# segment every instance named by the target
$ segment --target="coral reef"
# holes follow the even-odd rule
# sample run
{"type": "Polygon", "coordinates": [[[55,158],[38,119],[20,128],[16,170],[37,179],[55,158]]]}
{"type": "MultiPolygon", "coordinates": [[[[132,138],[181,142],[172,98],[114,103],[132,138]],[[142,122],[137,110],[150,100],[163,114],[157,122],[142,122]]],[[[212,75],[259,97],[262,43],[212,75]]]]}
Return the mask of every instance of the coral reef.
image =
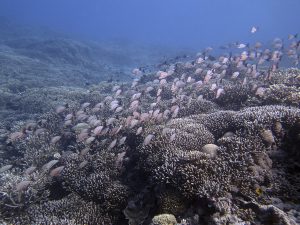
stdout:
{"type": "MultiPolygon", "coordinates": [[[[104,82],[84,88],[50,87],[26,90],[27,95],[17,97],[5,88],[1,89],[1,101],[4,111],[9,109],[25,113],[16,119],[13,114],[0,122],[0,223],[8,224],[169,224],[298,224],[300,216],[299,169],[300,120],[299,97],[299,69],[269,71],[259,68],[260,76],[253,72],[252,67],[235,59],[210,59],[199,57],[188,61],[167,63],[158,66],[159,71],[146,73],[137,68],[132,71],[136,78],[131,82],[104,82]]],[[[85,59],[79,62],[71,57],[70,51],[76,55],[89,50],[77,43],[54,42],[34,43],[28,41],[24,45],[33,44],[35,53],[49,48],[65,59],[65,63],[72,64],[86,63],[85,59]],[[63,44],[67,50],[59,51],[63,44]]],[[[21,51],[24,46],[10,43],[21,51]]]]}

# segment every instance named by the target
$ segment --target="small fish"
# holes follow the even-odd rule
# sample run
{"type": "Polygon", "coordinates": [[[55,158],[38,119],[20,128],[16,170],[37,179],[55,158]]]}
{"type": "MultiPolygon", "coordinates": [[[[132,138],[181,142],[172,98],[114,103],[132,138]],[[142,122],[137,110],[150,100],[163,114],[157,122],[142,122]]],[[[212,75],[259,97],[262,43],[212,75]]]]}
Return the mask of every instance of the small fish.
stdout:
{"type": "Polygon", "coordinates": [[[56,177],[60,176],[61,173],[64,168],[64,166],[61,166],[56,168],[52,170],[51,169],[50,176],[52,177],[56,177]]]}
{"type": "Polygon", "coordinates": [[[133,114],[133,118],[137,118],[137,120],[140,116],[140,113],[136,111],[134,111],[133,114]]]}
{"type": "Polygon", "coordinates": [[[195,74],[201,75],[200,74],[202,73],[203,69],[202,68],[198,68],[195,70],[195,74]]]}
{"type": "Polygon", "coordinates": [[[67,114],[65,118],[66,122],[68,120],[71,120],[73,118],[73,114],[67,114]]]}
{"type": "Polygon", "coordinates": [[[217,84],[215,83],[214,82],[211,86],[210,90],[213,91],[217,88],[217,84]]]}
{"type": "Polygon", "coordinates": [[[88,161],[85,160],[79,164],[79,167],[80,169],[84,167],[88,164],[88,161]]]}
{"type": "Polygon", "coordinates": [[[106,121],[106,123],[108,126],[112,124],[116,121],[116,118],[112,117],[110,119],[109,117],[106,121]]]}
{"type": "Polygon", "coordinates": [[[192,83],[193,81],[192,77],[190,75],[187,79],[187,83],[192,83]]]}
{"type": "Polygon", "coordinates": [[[203,84],[204,83],[208,83],[209,81],[212,77],[212,75],[208,73],[207,74],[204,78],[203,84]]]}
{"type": "Polygon", "coordinates": [[[237,71],[233,73],[231,77],[232,79],[236,79],[239,75],[240,73],[237,71]]]}
{"type": "Polygon", "coordinates": [[[167,83],[166,79],[161,79],[160,81],[160,85],[163,86],[165,86],[167,83]]]}
{"type": "Polygon", "coordinates": [[[2,173],[12,168],[14,166],[10,165],[4,165],[6,166],[2,166],[0,169],[0,173],[2,173]]]}
{"type": "Polygon", "coordinates": [[[162,91],[161,87],[160,89],[157,90],[157,96],[160,96],[162,91]]]}
{"type": "Polygon", "coordinates": [[[142,132],[143,128],[141,127],[139,127],[136,132],[136,135],[140,135],[142,132]]]}
{"type": "Polygon", "coordinates": [[[223,65],[224,64],[228,63],[229,59],[230,58],[224,57],[222,61],[223,65]]]}
{"type": "Polygon", "coordinates": [[[51,160],[51,161],[43,165],[42,168],[43,171],[49,171],[53,166],[59,162],[59,160],[51,160]]]}
{"type": "Polygon", "coordinates": [[[103,126],[97,126],[93,131],[94,134],[96,135],[100,135],[101,132],[103,128],[103,126]]]}
{"type": "Polygon", "coordinates": [[[33,181],[29,181],[26,180],[22,181],[16,185],[16,190],[19,192],[26,191],[29,186],[32,182],[33,181]]]}
{"type": "Polygon", "coordinates": [[[92,143],[95,139],[95,137],[90,137],[86,139],[85,143],[88,145],[92,143]]]}
{"type": "Polygon", "coordinates": [[[204,61],[205,60],[201,57],[199,57],[196,62],[199,64],[203,63],[204,61]]]}
{"type": "Polygon", "coordinates": [[[148,134],[144,140],[143,145],[145,146],[149,144],[150,144],[151,140],[155,137],[154,136],[153,134],[149,134],[149,136],[148,134]]]}
{"type": "Polygon", "coordinates": [[[61,139],[61,136],[56,136],[52,138],[50,142],[53,146],[54,145],[61,139]]]}
{"type": "Polygon", "coordinates": [[[58,106],[56,109],[56,113],[59,114],[63,113],[66,109],[66,107],[64,106],[58,106]]]}
{"type": "Polygon", "coordinates": [[[243,80],[242,86],[243,84],[243,86],[247,84],[248,80],[247,82],[247,78],[246,76],[243,80]]]}
{"type": "Polygon", "coordinates": [[[120,106],[116,108],[115,113],[118,113],[122,111],[124,109],[122,108],[124,107],[120,106]]]}
{"type": "Polygon", "coordinates": [[[224,89],[223,88],[219,88],[217,91],[216,95],[216,99],[217,99],[221,96],[220,95],[224,93],[224,89]]]}
{"type": "Polygon", "coordinates": [[[124,145],[125,142],[127,137],[125,136],[123,137],[119,140],[119,142],[118,146],[124,145]]]}
{"type": "Polygon", "coordinates": [[[33,173],[36,169],[38,167],[32,166],[28,168],[24,171],[25,176],[26,175],[29,175],[33,173]]]}
{"type": "Polygon", "coordinates": [[[134,100],[133,103],[132,101],[129,108],[132,110],[136,110],[139,105],[139,101],[138,100],[134,100]]]}
{"type": "Polygon", "coordinates": [[[151,110],[152,109],[158,104],[156,103],[151,103],[150,106],[151,110]]]}
{"type": "Polygon", "coordinates": [[[200,95],[197,97],[197,101],[202,101],[203,99],[203,95],[200,95]]]}
{"type": "Polygon", "coordinates": [[[83,109],[88,108],[86,107],[90,106],[91,103],[87,102],[86,102],[82,104],[81,107],[83,109]]]}
{"type": "Polygon", "coordinates": [[[172,118],[176,118],[178,114],[180,108],[179,107],[178,105],[174,110],[172,114],[172,118]]]}
{"type": "Polygon", "coordinates": [[[166,119],[168,119],[171,112],[169,111],[171,110],[166,109],[163,113],[163,117],[166,119]]]}
{"type": "Polygon", "coordinates": [[[112,88],[112,92],[114,92],[118,90],[121,86],[117,85],[112,88]]]}
{"type": "Polygon", "coordinates": [[[136,76],[141,76],[143,74],[141,70],[138,68],[136,68],[132,70],[132,74],[136,76]]]}
{"type": "Polygon", "coordinates": [[[288,40],[296,39],[298,35],[299,34],[293,34],[295,35],[289,34],[288,36],[288,40]]]}
{"type": "Polygon", "coordinates": [[[135,127],[139,122],[140,121],[136,119],[132,119],[130,123],[130,124],[129,128],[131,129],[135,127]]]}
{"type": "Polygon", "coordinates": [[[118,89],[115,94],[115,97],[119,96],[121,94],[122,90],[120,89],[118,89]]]}
{"type": "Polygon", "coordinates": [[[242,49],[246,47],[249,47],[249,44],[245,44],[241,43],[237,45],[238,50],[239,49],[242,49]]]}
{"type": "Polygon", "coordinates": [[[131,101],[134,101],[140,98],[141,97],[141,93],[136,93],[132,95],[131,101]]]}
{"type": "Polygon", "coordinates": [[[170,128],[163,128],[162,133],[162,135],[166,135],[169,131],[170,133],[170,128]]]}
{"type": "Polygon", "coordinates": [[[161,100],[161,96],[158,96],[156,102],[157,103],[159,103],[161,100]]]}
{"type": "Polygon", "coordinates": [[[255,95],[260,96],[258,97],[263,97],[265,92],[265,88],[261,87],[257,88],[257,89],[255,93],[255,95]]]}
{"type": "Polygon", "coordinates": [[[243,51],[241,54],[241,57],[240,57],[242,61],[243,61],[247,60],[248,56],[248,52],[247,51],[243,51]]]}
{"type": "Polygon", "coordinates": [[[255,26],[252,26],[251,31],[252,35],[253,34],[257,32],[259,28],[255,26]]]}
{"type": "Polygon", "coordinates": [[[170,142],[173,142],[175,140],[176,134],[177,133],[173,133],[170,137],[170,142]]]}
{"type": "Polygon", "coordinates": [[[148,93],[152,91],[154,88],[151,86],[150,86],[146,88],[146,92],[148,93]]]}
{"type": "Polygon", "coordinates": [[[175,86],[178,88],[182,88],[186,85],[185,84],[183,81],[179,80],[175,83],[175,86]]]}
{"type": "Polygon", "coordinates": [[[114,111],[120,106],[118,104],[112,104],[110,107],[111,112],[112,111],[114,111]]]}
{"type": "Polygon", "coordinates": [[[85,148],[81,150],[80,155],[84,156],[85,155],[89,152],[90,148],[85,148]]]}
{"type": "Polygon", "coordinates": [[[148,120],[150,116],[148,113],[142,113],[140,116],[140,122],[144,122],[148,120]]]}
{"type": "Polygon", "coordinates": [[[110,150],[116,146],[117,140],[118,139],[114,139],[110,144],[108,147],[108,150],[110,150]]]}
{"type": "Polygon", "coordinates": [[[162,71],[158,71],[157,74],[157,75],[159,78],[160,79],[164,79],[168,77],[170,75],[166,72],[162,71]]]}

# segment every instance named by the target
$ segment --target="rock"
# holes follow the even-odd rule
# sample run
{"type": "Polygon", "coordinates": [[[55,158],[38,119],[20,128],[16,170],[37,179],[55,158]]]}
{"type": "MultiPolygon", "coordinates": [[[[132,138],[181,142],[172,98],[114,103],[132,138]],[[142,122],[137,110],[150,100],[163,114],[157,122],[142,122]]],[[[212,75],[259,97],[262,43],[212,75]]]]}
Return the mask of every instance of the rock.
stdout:
{"type": "Polygon", "coordinates": [[[217,152],[218,146],[214,144],[207,144],[202,147],[202,152],[207,154],[211,157],[209,158],[215,158],[217,154],[217,152]]]}
{"type": "Polygon", "coordinates": [[[162,215],[158,215],[153,218],[152,221],[151,225],[176,225],[177,223],[175,216],[171,214],[160,214],[162,215]]]}
{"type": "Polygon", "coordinates": [[[265,142],[269,145],[271,145],[275,142],[273,134],[271,130],[263,130],[261,134],[262,137],[265,142]]]}

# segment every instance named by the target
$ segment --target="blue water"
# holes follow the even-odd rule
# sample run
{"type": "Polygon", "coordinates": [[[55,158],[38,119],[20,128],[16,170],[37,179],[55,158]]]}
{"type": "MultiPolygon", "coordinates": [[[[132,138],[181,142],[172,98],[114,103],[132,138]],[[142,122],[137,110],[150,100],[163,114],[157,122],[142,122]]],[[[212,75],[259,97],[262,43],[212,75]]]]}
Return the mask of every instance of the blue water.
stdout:
{"type": "Polygon", "coordinates": [[[106,0],[25,0],[0,0],[0,15],[15,21],[34,26],[44,26],[65,33],[91,40],[103,40],[122,39],[140,43],[174,46],[182,48],[187,47],[195,49],[207,46],[217,46],[231,41],[252,42],[259,40],[263,42],[271,40],[275,37],[286,38],[288,34],[299,32],[300,26],[300,0],[294,0],[180,0],[106,0]],[[250,31],[252,26],[259,26],[259,30],[254,36],[250,31]]]}

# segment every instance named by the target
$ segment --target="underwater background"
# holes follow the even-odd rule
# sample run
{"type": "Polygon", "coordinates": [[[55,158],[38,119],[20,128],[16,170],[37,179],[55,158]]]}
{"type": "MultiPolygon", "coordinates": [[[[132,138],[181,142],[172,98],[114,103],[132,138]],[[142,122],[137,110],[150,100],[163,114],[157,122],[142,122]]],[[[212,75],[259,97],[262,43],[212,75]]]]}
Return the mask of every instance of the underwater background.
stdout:
{"type": "Polygon", "coordinates": [[[0,0],[0,224],[78,224],[129,225],[276,224],[300,224],[300,72],[299,68],[300,52],[300,1],[296,0],[184,0],[110,0],[50,0],[0,0]]]}

